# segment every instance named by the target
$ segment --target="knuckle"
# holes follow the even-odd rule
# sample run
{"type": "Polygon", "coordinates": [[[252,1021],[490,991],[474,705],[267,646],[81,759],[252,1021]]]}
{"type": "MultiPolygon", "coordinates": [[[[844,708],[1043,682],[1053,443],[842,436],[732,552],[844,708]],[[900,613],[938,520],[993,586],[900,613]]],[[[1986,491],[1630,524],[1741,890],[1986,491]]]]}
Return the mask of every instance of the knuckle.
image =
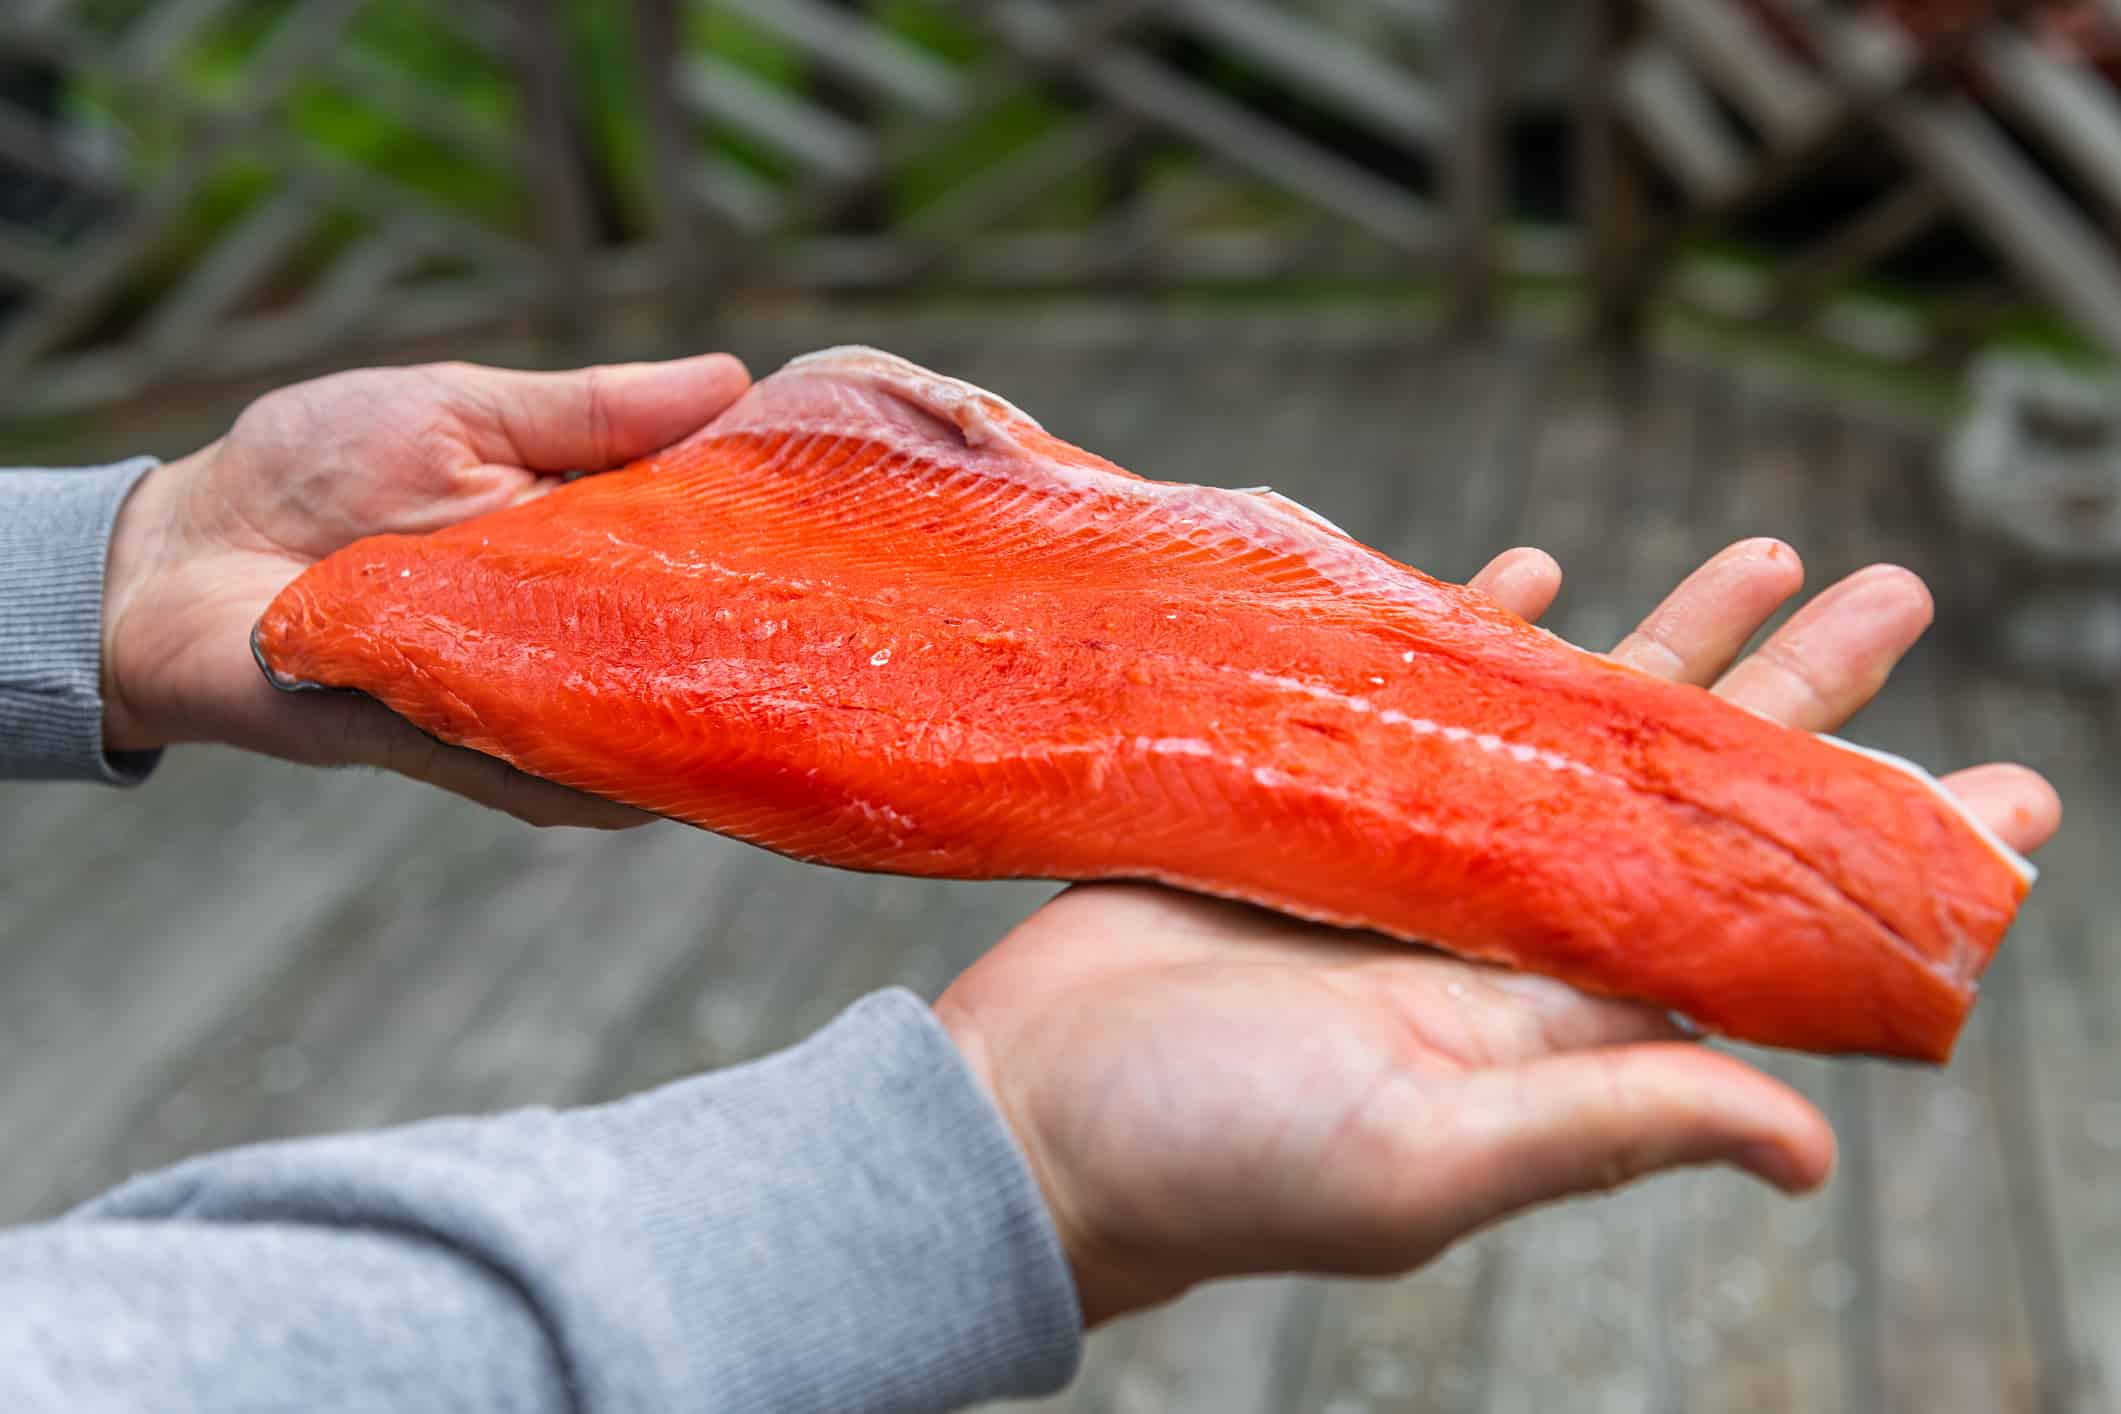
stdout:
{"type": "Polygon", "coordinates": [[[611,373],[607,367],[593,366],[585,370],[583,376],[585,426],[588,434],[587,443],[596,466],[600,468],[609,464],[613,458],[613,415],[611,403],[611,373]]]}

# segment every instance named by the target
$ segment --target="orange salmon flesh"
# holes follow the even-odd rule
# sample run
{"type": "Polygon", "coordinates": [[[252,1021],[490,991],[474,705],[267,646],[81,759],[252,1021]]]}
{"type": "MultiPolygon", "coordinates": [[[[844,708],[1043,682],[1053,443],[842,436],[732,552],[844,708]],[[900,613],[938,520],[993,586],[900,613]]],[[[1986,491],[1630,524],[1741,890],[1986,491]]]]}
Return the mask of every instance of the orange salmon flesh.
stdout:
{"type": "Polygon", "coordinates": [[[572,482],[537,500],[430,535],[367,538],[327,558],[282,592],[256,627],[255,649],[276,683],[363,691],[428,732],[553,781],[801,858],[846,868],[952,878],[1148,879],[1418,942],[1668,1008],[1731,1038],[1807,1050],[1945,1060],[2034,874],[1915,767],[1764,720],[1699,688],[1665,682],[1564,643],[1474,592],[1400,565],[1277,495],[1148,481],[1059,440],[996,396],[875,351],[843,349],[796,360],[687,442],[621,470],[572,482]]]}

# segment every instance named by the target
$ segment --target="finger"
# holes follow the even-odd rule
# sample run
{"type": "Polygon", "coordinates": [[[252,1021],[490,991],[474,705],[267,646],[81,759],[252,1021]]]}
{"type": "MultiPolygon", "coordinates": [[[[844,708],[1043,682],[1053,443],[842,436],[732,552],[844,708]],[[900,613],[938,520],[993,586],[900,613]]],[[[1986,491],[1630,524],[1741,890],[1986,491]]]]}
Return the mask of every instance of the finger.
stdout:
{"type": "Polygon", "coordinates": [[[1610,654],[1613,658],[1660,677],[1704,686],[1723,673],[1763,624],[1803,586],[1804,570],[1800,558],[1786,543],[1770,538],[1757,538],[1732,545],[1695,570],[1610,654]]]}
{"type": "Polygon", "coordinates": [[[1893,566],[1872,566],[1831,587],[1797,613],[1760,648],[1726,674],[1714,689],[1725,697],[1784,724],[1804,730],[1831,731],[1844,723],[1873,698],[1898,662],[1928,628],[1934,616],[1934,603],[1924,582],[1908,570],[1893,566]]]}
{"type": "Polygon", "coordinates": [[[1562,584],[1562,570],[1550,554],[1534,548],[1520,547],[1504,552],[1495,558],[1470,581],[1470,587],[1488,594],[1509,611],[1528,621],[1535,622],[1552,606],[1562,584]]]}
{"type": "Polygon", "coordinates": [[[2054,787],[2040,774],[2020,765],[1998,763],[1969,768],[1945,778],[1942,784],[2007,844],[2021,854],[2030,854],[2045,846],[2061,826],[2062,803],[2054,787]]]}
{"type": "MultiPolygon", "coordinates": [[[[321,754],[321,764],[372,766],[412,778],[540,827],[570,827],[608,830],[631,828],[653,822],[657,817],[533,777],[495,758],[434,740],[378,703],[357,697],[318,698],[294,704],[310,719],[311,730],[303,734],[307,748],[328,736],[332,747],[321,754]]],[[[299,747],[285,753],[296,759],[319,760],[320,752],[299,747]]]]}
{"type": "Polygon", "coordinates": [[[1454,1223],[1462,1232],[1539,1203],[1618,1188],[1664,1170],[1718,1163],[1733,1165],[1791,1194],[1822,1185],[1832,1168],[1836,1143],[1819,1110],[1796,1091],[1728,1055],[1697,1046],[1650,1044],[1578,1052],[1536,1060],[1512,1069],[1473,1073],[1443,1119],[1452,1126],[1445,1152],[1464,1155],[1448,1172],[1431,1175],[1455,1198],[1454,1223]]]}
{"type": "Polygon", "coordinates": [[[460,417],[472,452],[483,461],[516,465],[544,472],[609,469],[671,445],[710,422],[743,395],[750,385],[749,373],[735,357],[717,353],[666,362],[608,365],[564,372],[524,372],[465,365],[442,365],[430,371],[461,396],[460,417]]]}
{"type": "Polygon", "coordinates": [[[432,740],[401,721],[402,730],[393,730],[380,737],[375,765],[444,790],[534,826],[611,830],[631,828],[653,822],[655,817],[629,807],[583,794],[529,775],[497,759],[432,740]]]}

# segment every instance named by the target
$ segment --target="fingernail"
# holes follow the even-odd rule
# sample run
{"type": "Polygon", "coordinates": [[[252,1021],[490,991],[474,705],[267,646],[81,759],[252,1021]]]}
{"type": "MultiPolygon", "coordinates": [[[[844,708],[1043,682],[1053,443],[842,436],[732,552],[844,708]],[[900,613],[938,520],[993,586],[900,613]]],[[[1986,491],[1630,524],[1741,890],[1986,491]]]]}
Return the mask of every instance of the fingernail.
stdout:
{"type": "Polygon", "coordinates": [[[1774,537],[1763,536],[1741,541],[1735,548],[1737,558],[1744,562],[1790,563],[1797,559],[1795,552],[1786,542],[1774,537]]]}

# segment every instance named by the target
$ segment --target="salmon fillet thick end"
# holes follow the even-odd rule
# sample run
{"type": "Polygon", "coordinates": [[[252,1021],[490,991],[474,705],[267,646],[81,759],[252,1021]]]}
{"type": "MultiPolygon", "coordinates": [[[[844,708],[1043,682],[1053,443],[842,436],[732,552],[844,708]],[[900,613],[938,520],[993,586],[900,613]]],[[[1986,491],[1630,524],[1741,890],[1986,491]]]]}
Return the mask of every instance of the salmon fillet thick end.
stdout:
{"type": "Polygon", "coordinates": [[[368,538],[326,559],[281,593],[256,628],[257,654],[276,682],[361,690],[433,734],[558,782],[795,856],[847,868],[962,878],[1150,879],[1415,941],[1674,1009],[1714,1032],[1780,1047],[1945,1060],[1973,1003],[1976,983],[2026,894],[2034,873],[1913,766],[1769,723],[1696,688],[1661,681],[1569,646],[1476,593],[1398,564],[1279,496],[1148,481],[1055,438],[997,396],[870,350],[835,350],[797,360],[683,445],[520,506],[427,536],[368,538]]]}

